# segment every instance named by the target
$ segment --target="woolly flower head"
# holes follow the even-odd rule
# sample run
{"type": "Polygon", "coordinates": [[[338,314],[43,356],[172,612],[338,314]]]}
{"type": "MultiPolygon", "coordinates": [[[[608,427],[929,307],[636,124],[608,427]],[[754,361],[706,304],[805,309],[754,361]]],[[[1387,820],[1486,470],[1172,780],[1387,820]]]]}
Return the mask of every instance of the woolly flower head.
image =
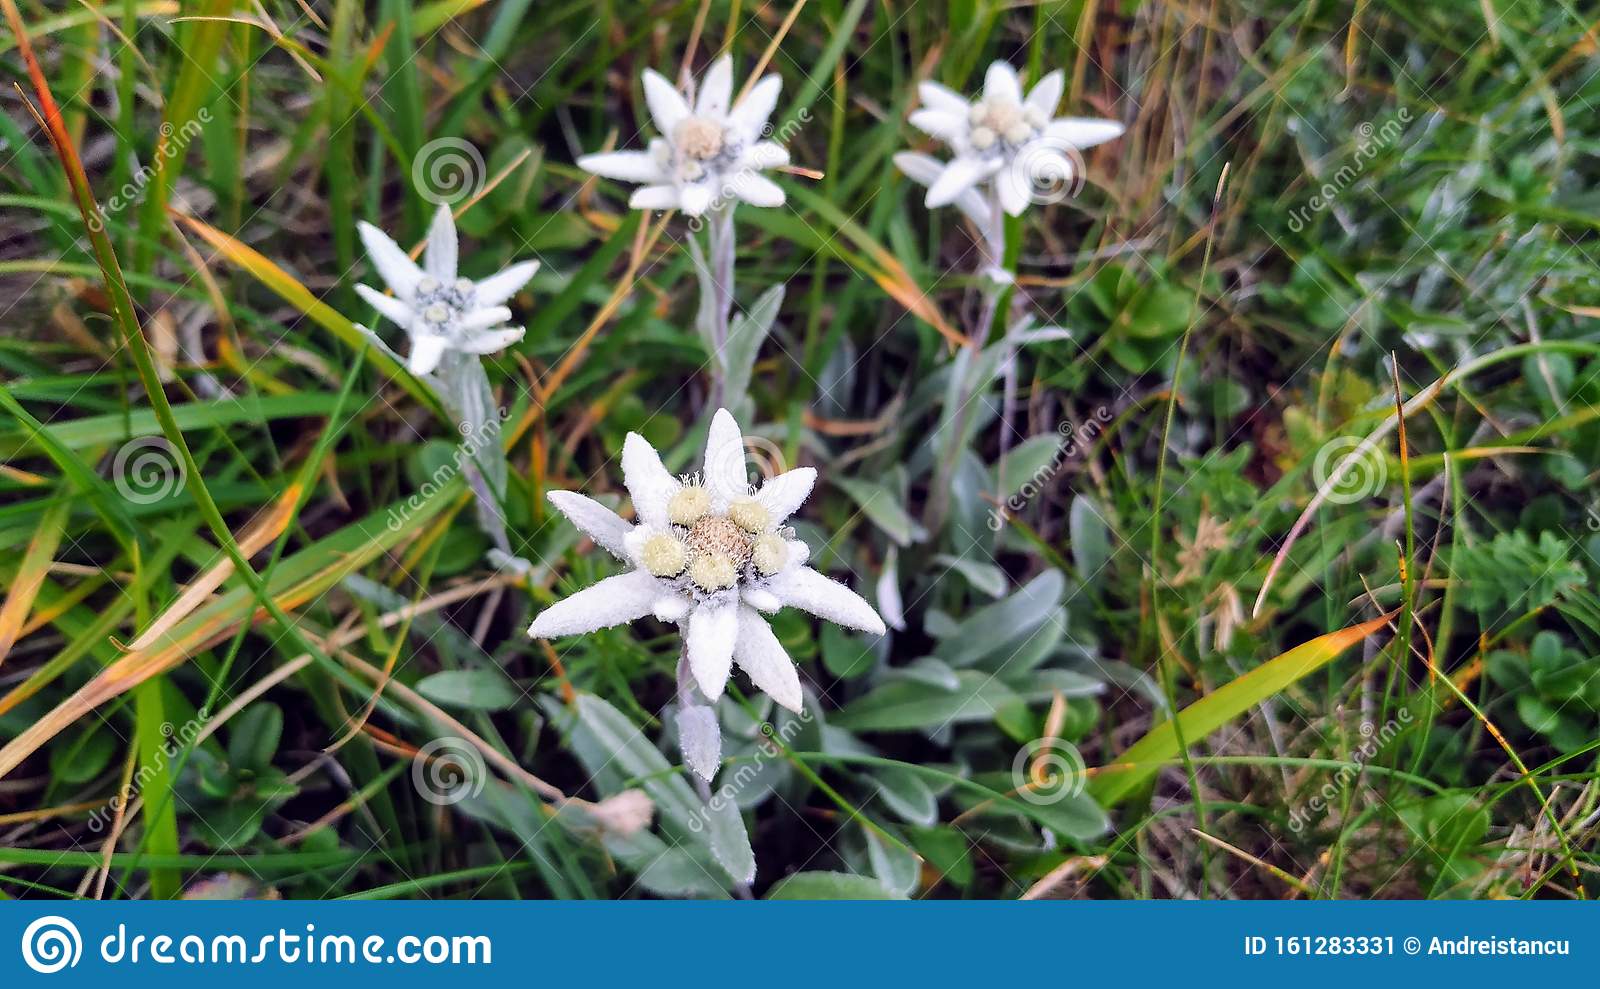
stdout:
{"type": "Polygon", "coordinates": [[[393,294],[389,296],[361,284],[355,290],[382,315],[402,328],[410,339],[409,369],[418,376],[433,373],[449,351],[477,355],[494,353],[522,338],[524,329],[505,325],[513,315],[503,304],[522,288],[539,268],[538,261],[523,261],[478,282],[458,276],[458,237],[452,213],[447,205],[441,205],[432,220],[420,266],[392,239],[370,223],[358,223],[359,235],[376,270],[393,294]]]}
{"type": "Polygon", "coordinates": [[[777,207],[786,202],[782,189],[759,172],[789,164],[788,152],[774,141],[762,139],[782,86],[776,74],[764,77],[741,99],[733,103],[732,58],[724,55],[705,74],[693,104],[660,74],[648,69],[642,74],[646,101],[659,135],[651,140],[646,151],[621,151],[581,156],[577,165],[596,175],[643,185],[630,198],[629,206],[638,209],[679,209],[695,218],[735,197],[756,206],[777,207]]]}
{"type": "Polygon", "coordinates": [[[577,492],[550,491],[549,500],[595,543],[632,567],[562,600],[538,615],[528,634],[543,638],[577,634],[629,622],[649,614],[684,628],[687,659],[697,686],[710,701],[721,697],[734,662],[749,675],[754,685],[797,714],[803,704],[798,672],[762,614],[790,605],[846,626],[877,634],[886,632],[882,620],[866,601],[843,585],[805,565],[809,550],[783,525],[808,496],[817,476],[813,468],[801,467],[773,477],[753,491],[747,483],[744,443],[738,426],[727,410],[718,410],[711,422],[702,476],[675,478],[663,465],[657,452],[640,435],[628,433],[622,457],[624,480],[633,500],[637,524],[629,524],[609,509],[577,492]]]}
{"type": "Polygon", "coordinates": [[[1030,202],[1060,200],[1082,175],[1080,151],[1122,135],[1124,127],[1115,121],[1053,116],[1064,90],[1064,74],[1058,69],[1042,77],[1025,96],[1017,70],[1002,60],[989,66],[981,95],[973,101],[935,82],[923,82],[919,88],[922,104],[908,119],[913,126],[947,143],[955,157],[943,164],[925,155],[906,153],[896,156],[896,163],[910,178],[929,186],[925,204],[931,208],[954,204],[976,220],[989,214],[974,190],[990,180],[995,197],[1006,214],[1020,215],[1030,202]]]}

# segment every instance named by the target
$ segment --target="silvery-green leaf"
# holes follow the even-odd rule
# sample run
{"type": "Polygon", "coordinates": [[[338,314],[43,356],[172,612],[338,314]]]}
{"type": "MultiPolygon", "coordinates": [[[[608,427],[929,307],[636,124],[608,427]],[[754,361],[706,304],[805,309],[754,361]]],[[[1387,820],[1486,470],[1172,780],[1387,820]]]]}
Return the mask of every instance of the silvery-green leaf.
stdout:
{"type": "Polygon", "coordinates": [[[761,345],[771,331],[784,297],[784,287],[780,284],[772,287],[760,296],[747,312],[738,314],[730,321],[728,338],[723,359],[726,377],[726,395],[734,397],[744,396],[747,392],[752,373],[761,345]]]}
{"type": "Polygon", "coordinates": [[[897,896],[906,897],[915,890],[920,873],[921,862],[907,847],[886,842],[875,830],[864,829],[868,856],[873,872],[885,888],[897,896]]]}
{"type": "Polygon", "coordinates": [[[1027,701],[1047,701],[1057,693],[1067,697],[1079,697],[1096,696],[1104,693],[1107,687],[1103,682],[1080,672],[1054,668],[1038,670],[1026,677],[1013,677],[1008,681],[1027,701]]]}
{"type": "Polygon", "coordinates": [[[747,884],[755,879],[756,863],[737,801],[722,798],[720,794],[714,794],[710,803],[705,806],[706,833],[712,853],[718,863],[735,882],[747,884]]]}
{"type": "Polygon", "coordinates": [[[875,751],[855,737],[850,731],[830,725],[824,725],[820,731],[821,741],[818,747],[820,751],[832,756],[871,757],[878,755],[875,751]]]}
{"type": "Polygon", "coordinates": [[[937,799],[932,789],[916,771],[890,766],[873,766],[870,774],[885,805],[907,823],[925,826],[937,821],[937,799]]]}
{"type": "Polygon", "coordinates": [[[858,504],[864,515],[897,544],[903,547],[926,538],[926,532],[909,514],[901,503],[899,498],[882,486],[874,482],[861,479],[833,477],[833,482],[850,496],[858,504]]]}
{"type": "Polygon", "coordinates": [[[973,666],[1014,677],[1024,675],[1045,662],[1059,649],[1066,635],[1066,624],[1064,616],[1062,620],[1046,620],[1020,641],[1013,640],[1007,643],[1006,648],[993,651],[987,656],[979,659],[973,666]]]}
{"type": "Polygon", "coordinates": [[[717,353],[715,340],[716,288],[705,253],[696,235],[685,238],[698,283],[699,293],[695,325],[711,361],[720,361],[722,356],[717,353]]]}
{"type": "Polygon", "coordinates": [[[835,725],[857,731],[886,731],[936,729],[960,722],[993,720],[1000,708],[1018,701],[1016,693],[991,674],[963,670],[958,676],[958,686],[952,691],[917,681],[902,679],[885,683],[869,693],[849,703],[834,716],[835,725]]]}
{"type": "Polygon", "coordinates": [[[678,825],[680,831],[694,831],[704,825],[700,818],[701,802],[684,779],[638,727],[606,701],[594,695],[579,692],[573,710],[552,697],[540,698],[552,722],[568,733],[572,750],[592,776],[608,773],[614,778],[637,780],[655,802],[663,818],[678,825]]]}
{"type": "Polygon", "coordinates": [[[675,720],[680,746],[686,763],[691,770],[709,783],[715,775],[721,761],[721,730],[715,712],[711,707],[702,705],[680,707],[675,720]]]}
{"type": "Polygon", "coordinates": [[[953,666],[960,667],[969,665],[986,655],[1004,651],[1007,644],[1025,638],[1047,620],[1062,621],[1060,605],[1066,582],[1060,571],[1052,569],[1042,572],[1026,585],[1005,598],[980,608],[961,621],[956,632],[939,643],[935,653],[953,666]]]}
{"type": "Polygon", "coordinates": [[[898,548],[891,546],[886,556],[877,582],[876,595],[879,612],[888,626],[896,630],[904,630],[905,624],[903,604],[898,577],[898,548]]]}
{"type": "Polygon", "coordinates": [[[932,559],[935,564],[946,567],[957,572],[963,577],[976,589],[992,598],[998,598],[1005,593],[1007,582],[1006,574],[1000,567],[968,556],[959,556],[948,554],[939,554],[932,559]]]}
{"type": "Polygon", "coordinates": [[[1062,437],[1053,431],[1027,438],[1008,452],[1004,465],[1004,474],[999,479],[998,490],[1001,498],[1005,499],[1021,492],[1029,485],[1038,488],[1053,475],[1056,465],[1056,459],[1062,443],[1062,437]]]}
{"type": "Polygon", "coordinates": [[[888,900],[905,898],[885,888],[881,882],[874,878],[845,873],[816,871],[796,873],[781,880],[773,886],[765,897],[770,900],[888,900]]]}
{"type": "Polygon", "coordinates": [[[1110,557],[1112,549],[1110,529],[1103,511],[1093,499],[1081,494],[1075,496],[1069,510],[1069,534],[1073,559],[1082,580],[1091,581],[1096,577],[1110,557]]]}
{"type": "Polygon", "coordinates": [[[469,710],[492,711],[506,710],[522,700],[523,693],[501,673],[495,670],[476,669],[472,670],[446,670],[427,676],[416,684],[416,692],[442,706],[469,710]]]}
{"type": "Polygon", "coordinates": [[[952,691],[959,687],[960,679],[955,669],[948,664],[934,656],[925,656],[903,666],[889,668],[883,675],[883,679],[908,679],[927,684],[943,690],[952,691]]]}
{"type": "Polygon", "coordinates": [[[926,633],[936,639],[944,639],[956,634],[960,627],[956,619],[947,612],[938,608],[930,608],[926,613],[923,628],[926,633]]]}

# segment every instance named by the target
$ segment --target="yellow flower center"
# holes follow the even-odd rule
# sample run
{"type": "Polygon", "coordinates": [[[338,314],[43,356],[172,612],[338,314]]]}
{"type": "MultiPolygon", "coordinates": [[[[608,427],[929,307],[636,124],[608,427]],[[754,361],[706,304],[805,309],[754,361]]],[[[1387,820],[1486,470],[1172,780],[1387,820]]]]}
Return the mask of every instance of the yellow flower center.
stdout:
{"type": "Polygon", "coordinates": [[[672,523],[685,526],[692,525],[708,513],[710,509],[710,499],[706,489],[697,485],[690,485],[682,488],[671,497],[668,504],[668,516],[672,523]]]}
{"type": "Polygon", "coordinates": [[[737,582],[737,571],[734,563],[727,554],[714,552],[698,553],[689,567],[689,577],[701,590],[712,591],[732,587],[737,582]]]}
{"type": "Polygon", "coordinates": [[[708,515],[698,520],[690,529],[687,538],[688,545],[696,557],[721,556],[730,561],[730,565],[743,564],[750,559],[752,548],[750,535],[727,517],[708,515]]]}
{"type": "Polygon", "coordinates": [[[769,533],[760,537],[755,546],[752,556],[752,561],[757,570],[765,576],[772,576],[782,569],[788,559],[788,548],[784,540],[776,534],[769,533]]]}
{"type": "Polygon", "coordinates": [[[687,564],[687,554],[684,545],[668,533],[658,533],[647,540],[642,550],[642,562],[652,575],[663,578],[672,577],[682,573],[687,564]]]}
{"type": "Polygon", "coordinates": [[[674,146],[684,155],[704,162],[715,157],[723,150],[724,134],[722,126],[713,121],[697,117],[690,117],[679,124],[673,135],[674,146]]]}
{"type": "Polygon", "coordinates": [[[763,505],[753,497],[743,497],[732,500],[728,508],[728,516],[732,521],[745,530],[752,533],[759,533],[767,529],[770,521],[769,514],[763,505]]]}

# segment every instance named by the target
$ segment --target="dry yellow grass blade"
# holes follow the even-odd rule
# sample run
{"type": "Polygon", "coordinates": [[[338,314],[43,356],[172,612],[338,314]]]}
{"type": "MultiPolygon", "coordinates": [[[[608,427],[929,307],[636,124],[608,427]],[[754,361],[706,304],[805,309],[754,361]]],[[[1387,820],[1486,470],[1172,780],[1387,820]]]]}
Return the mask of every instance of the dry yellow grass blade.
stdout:
{"type": "MultiPolygon", "coordinates": [[[[167,636],[174,627],[208,599],[235,570],[234,562],[226,557],[188,586],[182,594],[140,635],[126,647],[128,651],[147,651],[167,636]]],[[[248,558],[262,551],[284,531],[294,512],[301,490],[299,484],[292,484],[266,512],[253,519],[240,536],[238,541],[242,554],[248,558]]]]}
{"type": "Polygon", "coordinates": [[[0,607],[0,664],[2,664],[18,638],[51,565],[63,534],[70,505],[69,501],[63,499],[46,509],[23,558],[4,605],[0,607]]]}

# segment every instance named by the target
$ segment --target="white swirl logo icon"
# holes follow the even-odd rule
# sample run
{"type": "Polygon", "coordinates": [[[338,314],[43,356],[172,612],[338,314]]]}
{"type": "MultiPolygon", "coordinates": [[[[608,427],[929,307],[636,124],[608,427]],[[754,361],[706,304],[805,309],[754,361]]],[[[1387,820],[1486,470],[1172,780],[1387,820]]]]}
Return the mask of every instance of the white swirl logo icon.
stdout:
{"type": "Polygon", "coordinates": [[[76,926],[64,917],[49,915],[37,919],[26,928],[21,938],[21,949],[24,962],[34,971],[43,974],[52,974],[77,965],[82,955],[82,939],[76,926]]]}
{"type": "Polygon", "coordinates": [[[1018,153],[1013,167],[1025,182],[1029,200],[1041,205],[1057,203],[1079,196],[1084,186],[1086,178],[1086,166],[1080,150],[1069,143],[1042,138],[1023,147],[1018,153]]]}
{"type": "Polygon", "coordinates": [[[1383,453],[1374,446],[1366,446],[1360,438],[1352,436],[1341,436],[1329,441],[1317,452],[1313,465],[1313,479],[1318,488],[1328,487],[1327,500],[1337,504],[1353,504],[1374,496],[1383,489],[1387,481],[1387,468],[1383,453]]]}
{"type": "Polygon", "coordinates": [[[483,187],[487,177],[485,159],[475,146],[463,139],[446,137],[433,140],[421,147],[412,162],[412,181],[419,195],[430,203],[454,205],[476,195],[483,187]]]}
{"type": "Polygon", "coordinates": [[[413,762],[412,775],[413,783],[424,800],[439,806],[448,806],[480,795],[485,787],[487,770],[483,757],[471,744],[460,738],[445,736],[433,740],[420,748],[413,762]]]}
{"type": "Polygon", "coordinates": [[[1030,742],[1019,751],[1013,762],[1013,777],[1016,795],[1033,804],[1046,805],[1082,795],[1087,781],[1087,769],[1075,746],[1058,738],[1041,738],[1030,742]]]}
{"type": "Polygon", "coordinates": [[[186,480],[185,465],[172,446],[164,437],[146,436],[129,441],[117,450],[112,463],[112,478],[115,489],[129,502],[139,505],[154,504],[182,491],[186,480]]]}

